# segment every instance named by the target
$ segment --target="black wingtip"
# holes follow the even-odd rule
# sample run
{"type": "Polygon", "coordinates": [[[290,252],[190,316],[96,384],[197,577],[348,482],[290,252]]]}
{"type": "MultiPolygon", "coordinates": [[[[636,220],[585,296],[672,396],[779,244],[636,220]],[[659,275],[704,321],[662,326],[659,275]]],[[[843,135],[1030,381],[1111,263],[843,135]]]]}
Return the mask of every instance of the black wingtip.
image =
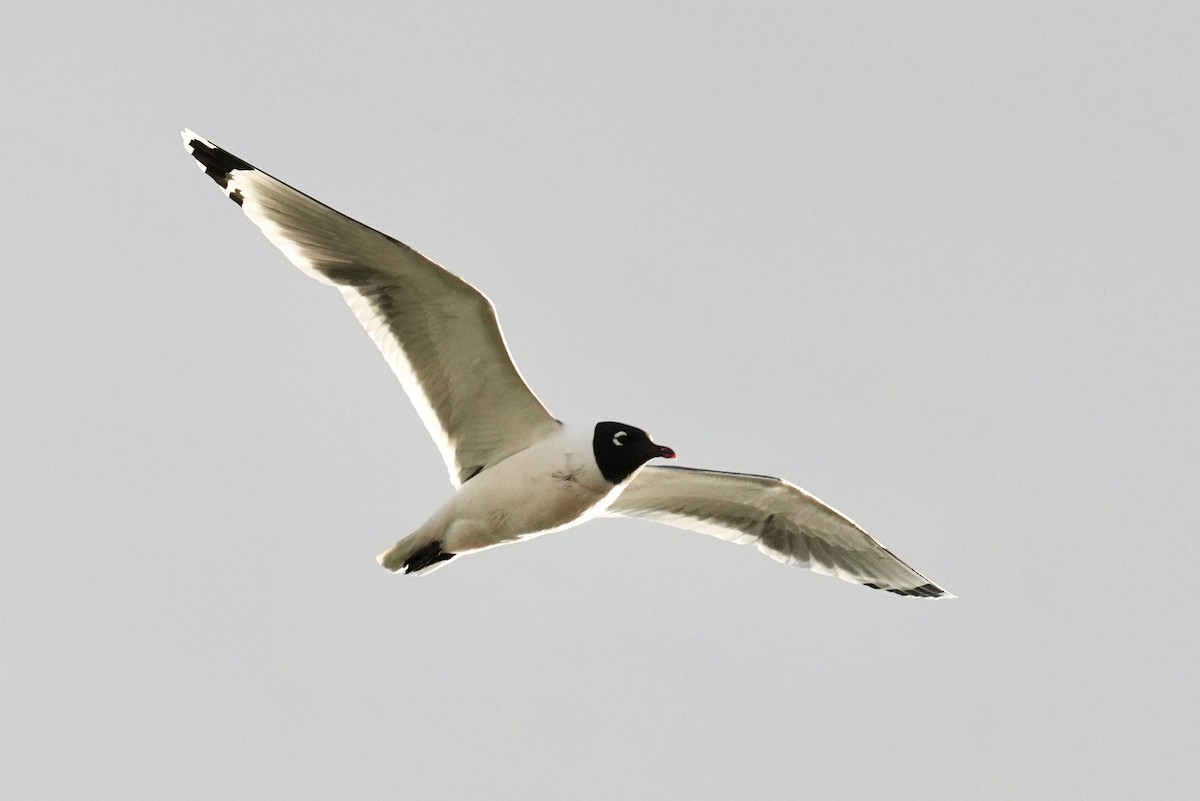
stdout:
{"type": "MultiPolygon", "coordinates": [[[[255,170],[253,166],[221,148],[216,146],[189,130],[184,130],[182,135],[186,148],[202,167],[205,173],[224,189],[228,190],[229,173],[236,170],[255,170]]],[[[241,205],[242,199],[239,192],[228,193],[233,201],[241,205]]]]}
{"type": "Polygon", "coordinates": [[[874,589],[883,589],[888,592],[904,596],[933,598],[954,597],[941,588],[934,584],[930,583],[914,588],[904,589],[888,588],[872,583],[865,583],[864,586],[874,589]]]}

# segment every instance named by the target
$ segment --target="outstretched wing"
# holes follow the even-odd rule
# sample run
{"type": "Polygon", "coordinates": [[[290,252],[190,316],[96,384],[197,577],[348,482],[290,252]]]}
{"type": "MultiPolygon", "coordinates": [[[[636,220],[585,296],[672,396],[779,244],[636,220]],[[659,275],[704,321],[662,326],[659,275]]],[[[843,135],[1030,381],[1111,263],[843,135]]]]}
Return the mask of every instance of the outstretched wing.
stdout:
{"type": "Polygon", "coordinates": [[[646,466],[608,508],[606,514],[644,518],[718,537],[738,544],[757,543],[760,550],[780,562],[806,567],[823,574],[902,595],[937,598],[952,596],[904,563],[848,518],[797,487],[779,478],[667,466],[646,466]]]}
{"type": "Polygon", "coordinates": [[[511,359],[489,299],[465,281],[400,242],[354,220],[283,183],[190,131],[182,132],[186,148],[206,172],[296,267],[318,280],[337,287],[396,374],[435,441],[456,486],[481,471],[553,432],[559,425],[525,383],[511,359]]]}

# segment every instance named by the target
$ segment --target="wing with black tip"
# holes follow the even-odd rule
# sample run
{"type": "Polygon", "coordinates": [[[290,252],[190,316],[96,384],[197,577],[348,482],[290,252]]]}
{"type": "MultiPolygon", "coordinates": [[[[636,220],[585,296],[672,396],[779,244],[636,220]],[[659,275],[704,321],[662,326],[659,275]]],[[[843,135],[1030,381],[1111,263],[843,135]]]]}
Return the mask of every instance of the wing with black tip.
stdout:
{"type": "Polygon", "coordinates": [[[848,518],[792,484],[774,477],[664,466],[646,466],[605,512],[610,515],[642,518],[718,537],[739,544],[756,543],[760,550],[780,562],[805,567],[822,574],[901,595],[932,598],[954,597],[907,565],[848,518]]]}
{"type": "Polygon", "coordinates": [[[559,425],[526,384],[510,357],[490,300],[466,282],[404,244],[350,218],[283,183],[192,132],[183,131],[184,146],[206,172],[297,268],[318,280],[337,287],[396,374],[438,446],[455,485],[552,433],[559,425]]]}

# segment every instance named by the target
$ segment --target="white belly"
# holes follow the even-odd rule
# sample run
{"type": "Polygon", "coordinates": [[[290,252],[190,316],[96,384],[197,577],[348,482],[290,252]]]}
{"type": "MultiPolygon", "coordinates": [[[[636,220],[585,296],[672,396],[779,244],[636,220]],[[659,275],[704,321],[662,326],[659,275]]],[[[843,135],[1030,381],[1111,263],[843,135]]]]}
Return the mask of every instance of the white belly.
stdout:
{"type": "Polygon", "coordinates": [[[442,539],[446,551],[459,554],[523,539],[576,525],[599,514],[617,494],[617,490],[601,476],[592,455],[591,434],[565,428],[561,433],[543,443],[514,455],[467,481],[433,518],[443,530],[442,539]]]}

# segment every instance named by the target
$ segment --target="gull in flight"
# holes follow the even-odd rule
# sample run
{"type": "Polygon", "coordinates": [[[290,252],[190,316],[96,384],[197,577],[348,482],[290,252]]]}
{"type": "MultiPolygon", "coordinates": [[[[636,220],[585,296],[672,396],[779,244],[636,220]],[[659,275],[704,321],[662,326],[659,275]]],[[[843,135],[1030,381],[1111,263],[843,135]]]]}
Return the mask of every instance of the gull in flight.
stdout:
{"type": "Polygon", "coordinates": [[[651,459],[676,457],[671,448],[655,443],[641,427],[607,420],[583,427],[564,424],[549,413],[522,378],[509,353],[490,300],[470,284],[404,244],[354,220],[287,185],[187,129],[182,134],[185,147],[200,167],[298,269],[339,291],[399,379],[440,451],[456,491],[429,519],[378,557],[380,564],[392,572],[428,573],[463,555],[575,526],[600,515],[645,518],[741,544],[752,543],[775,560],[899,595],[931,598],[954,597],[907,565],[847,517],[786,480],[767,476],[648,464],[651,459]]]}

